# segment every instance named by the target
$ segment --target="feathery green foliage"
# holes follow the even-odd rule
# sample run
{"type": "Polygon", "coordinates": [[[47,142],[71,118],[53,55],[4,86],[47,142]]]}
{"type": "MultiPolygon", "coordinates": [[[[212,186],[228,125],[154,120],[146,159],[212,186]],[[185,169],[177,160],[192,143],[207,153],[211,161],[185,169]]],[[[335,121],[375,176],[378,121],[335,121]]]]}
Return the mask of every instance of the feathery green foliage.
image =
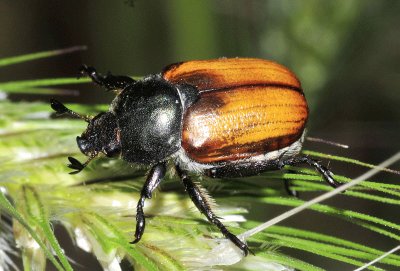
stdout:
{"type": "MultiPolygon", "coordinates": [[[[287,251],[293,249],[311,253],[358,267],[380,255],[384,252],[367,246],[362,238],[352,241],[318,232],[283,226],[273,226],[247,240],[255,255],[244,258],[230,243],[220,239],[222,235],[197,212],[175,176],[172,170],[162,185],[163,193],[157,193],[155,198],[146,202],[147,228],[142,241],[135,245],[129,243],[133,237],[135,222],[135,209],[147,169],[134,166],[118,160],[98,159],[78,175],[69,175],[65,165],[67,156],[72,155],[84,158],[76,146],[75,139],[85,128],[85,123],[79,120],[53,117],[49,104],[41,102],[12,102],[5,99],[0,102],[0,162],[0,206],[1,214],[12,218],[15,240],[18,245],[25,270],[46,270],[46,258],[59,270],[72,270],[74,265],[63,251],[59,241],[61,236],[54,236],[53,225],[65,227],[77,247],[94,254],[103,268],[109,270],[120,270],[119,261],[124,258],[128,259],[137,270],[196,270],[200,269],[241,270],[323,270],[319,267],[293,257],[287,251]],[[223,257],[214,251],[225,244],[223,257]]],[[[218,205],[215,210],[235,234],[239,234],[257,225],[262,221],[245,220],[246,208],[252,205],[267,211],[278,205],[291,207],[303,204],[302,200],[288,197],[276,180],[292,179],[293,188],[298,191],[324,191],[331,190],[314,170],[291,167],[291,173],[269,173],[259,176],[231,181],[210,180],[204,177],[198,177],[204,187],[210,191],[218,205]]],[[[343,209],[325,204],[313,205],[310,210],[345,220],[375,232],[385,238],[400,239],[400,225],[374,216],[347,209],[343,209]]],[[[400,185],[367,181],[339,196],[375,202],[382,205],[398,205],[400,201],[400,185]]],[[[62,90],[53,89],[48,87],[88,82],[88,79],[62,78],[0,83],[0,91],[7,93],[57,93],[62,90]]],[[[57,50],[49,53],[33,54],[0,60],[0,66],[56,55],[57,50]]],[[[369,267],[370,271],[400,266],[400,256],[391,255],[381,261],[382,267],[369,267]]],[[[374,166],[346,158],[305,151],[308,155],[327,158],[366,167],[374,166]]],[[[107,109],[107,105],[89,106],[75,104],[70,106],[76,111],[91,114],[107,109]]],[[[347,182],[351,179],[335,174],[337,181],[347,182]]]]}

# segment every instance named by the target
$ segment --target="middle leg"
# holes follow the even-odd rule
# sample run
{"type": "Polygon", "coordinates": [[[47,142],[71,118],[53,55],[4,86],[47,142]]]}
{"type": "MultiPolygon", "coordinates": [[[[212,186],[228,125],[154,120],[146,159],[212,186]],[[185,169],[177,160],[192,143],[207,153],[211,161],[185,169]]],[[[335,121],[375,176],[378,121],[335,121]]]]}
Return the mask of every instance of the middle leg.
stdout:
{"type": "Polygon", "coordinates": [[[218,218],[213,212],[210,207],[205,196],[203,194],[199,186],[194,183],[187,174],[187,173],[183,171],[176,165],[176,169],[180,178],[184,185],[186,190],[190,197],[193,202],[200,212],[204,214],[210,222],[217,226],[223,235],[231,241],[238,247],[242,250],[245,256],[247,256],[249,252],[248,246],[237,237],[233,234],[222,224],[218,218]]]}

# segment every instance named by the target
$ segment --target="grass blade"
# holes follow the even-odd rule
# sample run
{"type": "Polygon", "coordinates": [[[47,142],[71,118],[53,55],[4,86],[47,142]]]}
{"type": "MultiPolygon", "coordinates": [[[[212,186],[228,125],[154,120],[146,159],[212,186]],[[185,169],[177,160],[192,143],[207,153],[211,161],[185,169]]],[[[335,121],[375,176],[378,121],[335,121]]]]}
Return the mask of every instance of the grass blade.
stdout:
{"type": "Polygon", "coordinates": [[[54,50],[39,52],[17,56],[6,58],[4,58],[0,59],[0,67],[26,62],[39,59],[51,57],[64,54],[73,53],[73,52],[86,50],[88,48],[85,46],[72,46],[74,47],[69,47],[67,48],[54,50]]]}
{"type": "Polygon", "coordinates": [[[29,232],[32,237],[43,250],[43,251],[47,257],[54,265],[59,271],[61,271],[65,270],[60,264],[38,235],[35,231],[26,221],[21,215],[11,204],[4,195],[3,193],[0,193],[0,207],[3,209],[15,219],[29,232]]]}

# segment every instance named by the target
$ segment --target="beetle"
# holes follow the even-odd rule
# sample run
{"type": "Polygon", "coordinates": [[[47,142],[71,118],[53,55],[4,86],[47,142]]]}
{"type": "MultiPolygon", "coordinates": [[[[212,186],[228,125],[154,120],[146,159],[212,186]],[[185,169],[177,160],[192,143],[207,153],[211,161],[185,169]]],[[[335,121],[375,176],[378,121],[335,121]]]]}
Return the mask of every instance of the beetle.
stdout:
{"type": "Polygon", "coordinates": [[[69,109],[57,100],[51,100],[51,107],[59,114],[68,114],[82,119],[89,123],[87,128],[76,140],[80,151],[90,158],[83,164],[74,158],[68,157],[70,162],[69,167],[75,170],[72,174],[78,173],[93,159],[101,154],[111,158],[120,158],[130,163],[135,163],[151,167],[141,192],[137,206],[135,238],[131,243],[137,243],[142,237],[145,227],[145,218],[143,210],[145,200],[151,198],[153,192],[163,179],[167,169],[166,162],[173,160],[176,171],[192,201],[211,223],[217,226],[224,236],[230,240],[247,255],[249,251],[248,246],[225,227],[211,209],[201,187],[192,181],[191,175],[205,175],[212,178],[230,178],[256,175],[266,171],[282,169],[286,165],[307,164],[315,168],[332,187],[336,187],[340,184],[334,180],[333,175],[327,168],[309,157],[300,155],[304,137],[309,110],[300,82],[289,69],[277,63],[267,60],[251,58],[222,58],[209,60],[198,60],[176,63],[165,67],[161,73],[149,75],[140,80],[135,80],[127,76],[102,75],[92,67],[82,65],[81,74],[90,77],[93,82],[117,94],[108,110],[93,117],[81,115],[69,109]]]}

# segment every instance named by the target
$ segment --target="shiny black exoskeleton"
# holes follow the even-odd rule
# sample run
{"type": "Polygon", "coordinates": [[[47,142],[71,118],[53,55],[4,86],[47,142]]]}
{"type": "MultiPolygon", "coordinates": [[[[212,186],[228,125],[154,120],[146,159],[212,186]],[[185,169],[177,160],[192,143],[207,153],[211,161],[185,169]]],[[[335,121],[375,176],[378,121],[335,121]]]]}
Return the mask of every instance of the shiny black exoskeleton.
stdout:
{"type": "Polygon", "coordinates": [[[157,163],[163,160],[179,150],[181,138],[182,120],[182,115],[184,111],[184,105],[190,103],[195,96],[185,96],[181,97],[178,89],[164,80],[155,76],[137,82],[131,86],[127,87],[114,101],[112,105],[112,112],[116,116],[118,125],[124,128],[119,130],[119,140],[122,147],[121,154],[122,158],[128,162],[144,164],[152,164],[157,163]]]}

